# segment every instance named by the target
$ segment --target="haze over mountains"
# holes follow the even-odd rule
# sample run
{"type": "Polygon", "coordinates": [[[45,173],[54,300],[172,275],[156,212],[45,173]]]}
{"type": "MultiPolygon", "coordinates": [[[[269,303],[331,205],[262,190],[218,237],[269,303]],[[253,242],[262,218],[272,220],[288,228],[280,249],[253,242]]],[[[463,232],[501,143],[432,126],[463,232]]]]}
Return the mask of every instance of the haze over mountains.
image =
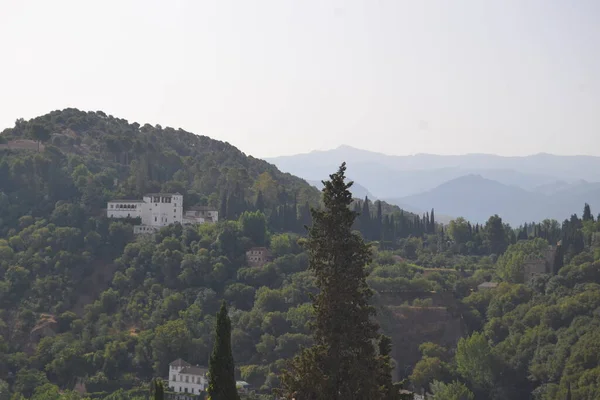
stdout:
{"type": "Polygon", "coordinates": [[[546,218],[554,218],[561,221],[569,217],[572,212],[583,208],[584,203],[589,203],[593,211],[600,212],[600,157],[588,156],[561,156],[542,153],[523,157],[511,157],[483,154],[473,154],[446,156],[442,155],[422,154],[407,156],[392,156],[359,149],[344,145],[332,150],[271,158],[267,160],[283,171],[302,177],[314,185],[343,161],[348,162],[348,176],[358,184],[357,196],[370,193],[370,197],[385,200],[412,212],[423,212],[434,207],[438,215],[462,216],[473,222],[484,222],[489,216],[498,213],[505,221],[514,225],[546,218]]]}

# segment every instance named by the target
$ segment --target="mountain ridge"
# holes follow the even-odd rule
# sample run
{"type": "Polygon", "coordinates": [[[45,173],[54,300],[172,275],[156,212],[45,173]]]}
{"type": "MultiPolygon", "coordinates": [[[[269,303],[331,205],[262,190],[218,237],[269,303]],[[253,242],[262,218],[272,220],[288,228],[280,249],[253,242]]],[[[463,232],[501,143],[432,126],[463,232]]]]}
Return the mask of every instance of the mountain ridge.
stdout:
{"type": "MultiPolygon", "coordinates": [[[[374,197],[386,200],[408,210],[426,210],[433,207],[441,214],[469,217],[480,223],[484,215],[468,211],[482,207],[476,202],[491,201],[482,192],[492,187],[498,195],[507,199],[504,218],[514,223],[522,222],[525,214],[517,208],[532,210],[533,214],[527,221],[536,216],[543,218],[542,211],[555,218],[567,218],[574,209],[579,209],[584,202],[593,204],[597,191],[596,182],[600,182],[600,157],[585,155],[555,155],[543,152],[526,156],[507,156],[472,153],[461,155],[437,155],[424,153],[406,156],[397,156],[363,150],[347,145],[341,145],[334,149],[266,159],[283,170],[308,179],[320,175],[337,162],[346,161],[349,165],[349,176],[362,184],[374,197]],[[470,180],[475,187],[471,192],[471,198],[461,199],[465,207],[458,207],[461,202],[456,201],[456,207],[444,208],[441,199],[433,199],[434,194],[446,191],[444,184],[450,182],[456,186],[455,191],[467,190],[459,178],[475,174],[499,184],[491,186],[486,180],[470,180]],[[520,198],[521,206],[513,205],[515,196],[520,198]]],[[[460,197],[460,193],[445,193],[447,200],[453,203],[452,195],[460,197]]],[[[498,210],[487,210],[493,213],[498,210]]]]}

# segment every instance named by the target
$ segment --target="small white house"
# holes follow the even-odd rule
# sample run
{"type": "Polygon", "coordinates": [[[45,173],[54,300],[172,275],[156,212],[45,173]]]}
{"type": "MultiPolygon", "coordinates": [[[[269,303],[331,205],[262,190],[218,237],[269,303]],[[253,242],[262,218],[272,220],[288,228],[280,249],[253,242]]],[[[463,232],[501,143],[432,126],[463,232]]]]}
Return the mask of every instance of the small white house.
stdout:
{"type": "Polygon", "coordinates": [[[110,218],[141,218],[141,225],[134,226],[134,234],[140,234],[153,233],[161,228],[175,223],[186,224],[197,224],[218,222],[218,211],[209,207],[203,207],[193,208],[184,215],[183,208],[183,196],[179,193],[151,193],[143,196],[143,200],[112,200],[107,203],[107,216],[110,218]]]}
{"type": "Polygon", "coordinates": [[[208,369],[204,367],[194,366],[181,359],[177,359],[169,364],[169,374],[168,385],[171,391],[178,393],[185,393],[195,395],[200,394],[205,391],[208,385],[207,373],[208,369]]]}
{"type": "Polygon", "coordinates": [[[206,206],[195,206],[185,211],[184,217],[184,223],[197,223],[214,222],[218,222],[218,211],[214,208],[206,206]]]}

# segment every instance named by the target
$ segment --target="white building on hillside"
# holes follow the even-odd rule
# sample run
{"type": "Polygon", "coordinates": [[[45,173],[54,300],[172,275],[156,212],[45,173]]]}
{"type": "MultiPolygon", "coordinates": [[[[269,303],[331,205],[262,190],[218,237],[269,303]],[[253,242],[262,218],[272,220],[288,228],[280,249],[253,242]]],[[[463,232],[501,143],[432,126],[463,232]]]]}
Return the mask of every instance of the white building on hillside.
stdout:
{"type": "Polygon", "coordinates": [[[203,367],[194,366],[181,359],[177,359],[169,364],[169,374],[168,385],[171,391],[178,393],[200,394],[207,389],[208,383],[207,375],[208,369],[203,367]]]}
{"type": "Polygon", "coordinates": [[[110,218],[141,218],[141,225],[134,226],[134,234],[152,233],[164,227],[174,223],[187,224],[198,224],[214,222],[218,222],[218,211],[209,207],[198,207],[199,211],[193,208],[184,215],[183,210],[183,196],[179,193],[154,193],[144,195],[142,200],[113,200],[108,202],[107,207],[107,216],[110,218]]]}
{"type": "Polygon", "coordinates": [[[204,206],[195,206],[185,211],[184,217],[184,224],[186,220],[193,221],[198,221],[194,223],[218,222],[218,211],[212,207],[204,206]]]}

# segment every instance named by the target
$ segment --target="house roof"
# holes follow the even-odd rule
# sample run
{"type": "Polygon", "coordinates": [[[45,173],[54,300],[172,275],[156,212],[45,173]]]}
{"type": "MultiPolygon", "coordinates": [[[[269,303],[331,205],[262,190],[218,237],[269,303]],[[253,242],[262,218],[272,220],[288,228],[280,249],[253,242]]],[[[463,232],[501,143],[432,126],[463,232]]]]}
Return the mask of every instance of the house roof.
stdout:
{"type": "Polygon", "coordinates": [[[217,209],[213,207],[207,206],[193,206],[189,208],[188,211],[217,211],[217,209]]]}
{"type": "Polygon", "coordinates": [[[144,203],[144,201],[143,200],[135,199],[117,199],[115,200],[111,200],[107,202],[109,203],[144,203]]]}
{"type": "Polygon", "coordinates": [[[268,248],[264,247],[253,247],[248,250],[249,251],[264,251],[268,252],[269,251],[268,248]]]}
{"type": "Polygon", "coordinates": [[[148,193],[143,196],[168,196],[181,195],[181,194],[177,192],[178,193],[148,193]]]}
{"type": "Polygon", "coordinates": [[[192,365],[180,358],[170,363],[169,365],[175,367],[188,367],[192,365]]]}
{"type": "Polygon", "coordinates": [[[480,287],[494,288],[498,286],[498,283],[496,282],[484,282],[477,286],[480,287]]]}
{"type": "Polygon", "coordinates": [[[200,375],[206,375],[208,371],[208,368],[204,367],[194,366],[187,366],[180,371],[181,374],[200,375]]]}

